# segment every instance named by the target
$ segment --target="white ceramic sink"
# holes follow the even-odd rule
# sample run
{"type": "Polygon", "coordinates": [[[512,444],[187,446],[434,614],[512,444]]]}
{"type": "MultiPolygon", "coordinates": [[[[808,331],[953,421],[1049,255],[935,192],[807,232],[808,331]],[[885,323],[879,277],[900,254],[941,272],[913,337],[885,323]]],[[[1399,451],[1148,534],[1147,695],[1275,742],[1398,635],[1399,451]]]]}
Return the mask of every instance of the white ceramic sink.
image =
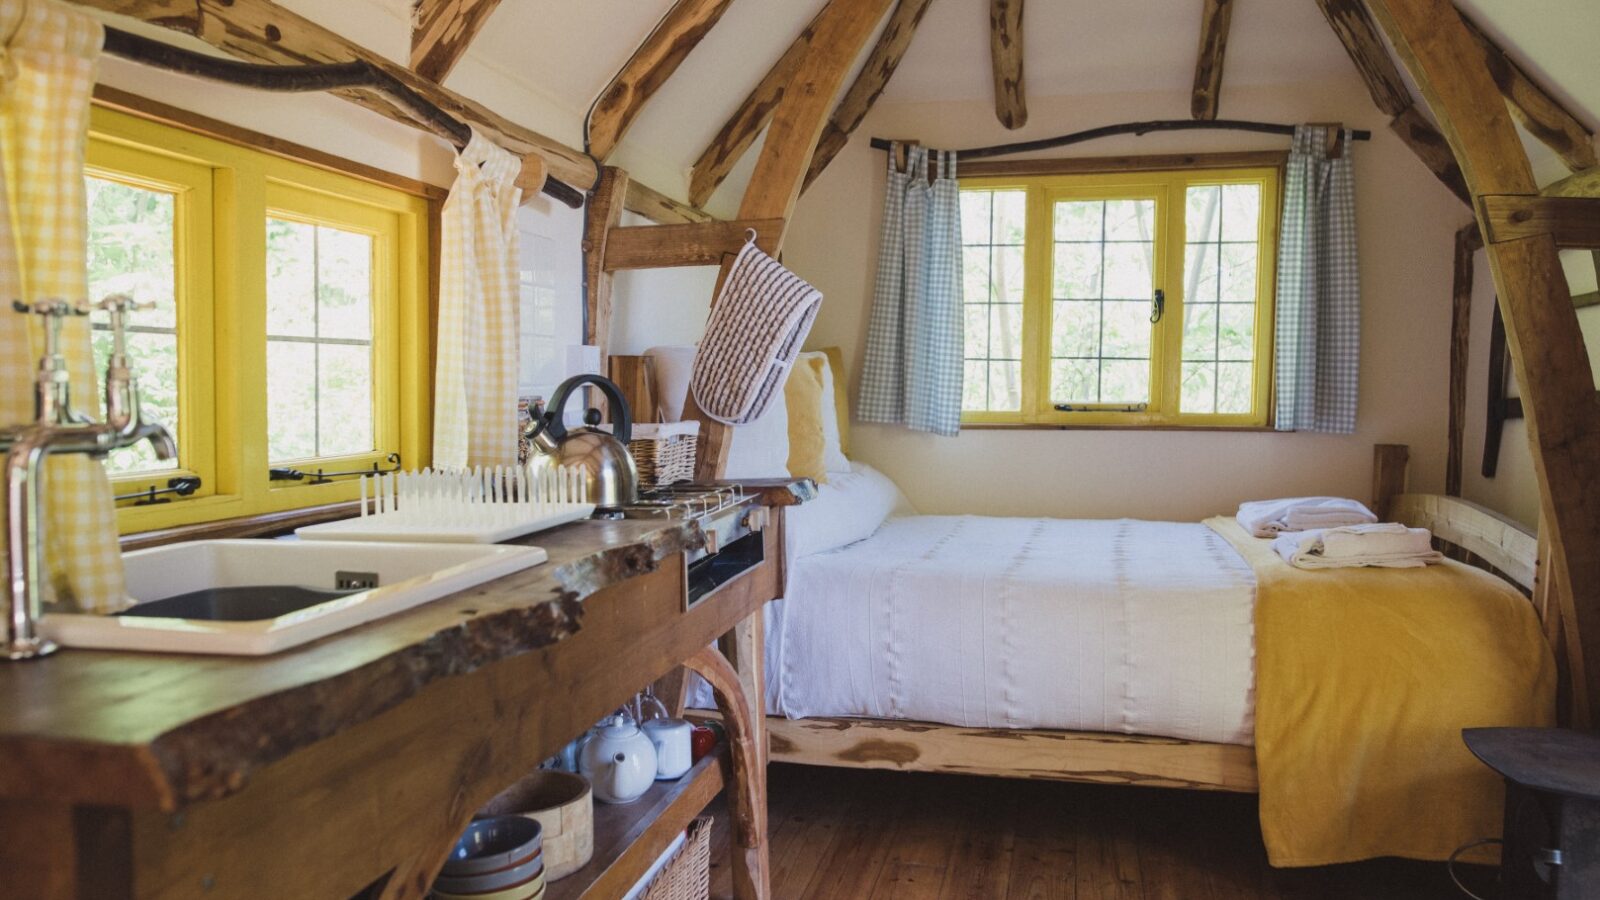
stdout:
{"type": "Polygon", "coordinates": [[[198,541],[126,553],[124,557],[128,594],[137,600],[129,615],[46,614],[39,625],[44,635],[66,647],[235,655],[271,654],[441,598],[447,595],[546,561],[545,551],[536,547],[493,545],[267,540],[198,541]],[[213,602],[172,599],[211,590],[223,599],[213,602]],[[240,592],[238,588],[269,586],[289,591],[240,592]],[[139,606],[165,600],[171,602],[142,611],[139,606]],[[256,594],[242,603],[238,594],[256,594]],[[182,613],[167,609],[181,603],[182,613]]]}

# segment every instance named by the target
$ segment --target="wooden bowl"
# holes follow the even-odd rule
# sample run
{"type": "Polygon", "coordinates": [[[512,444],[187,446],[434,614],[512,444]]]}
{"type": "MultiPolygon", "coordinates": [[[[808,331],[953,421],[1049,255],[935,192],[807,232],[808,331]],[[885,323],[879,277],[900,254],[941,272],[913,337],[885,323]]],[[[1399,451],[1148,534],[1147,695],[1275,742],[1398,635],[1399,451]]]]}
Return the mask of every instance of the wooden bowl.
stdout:
{"type": "Polygon", "coordinates": [[[529,774],[492,799],[477,813],[477,817],[520,815],[537,820],[543,828],[543,849],[546,880],[555,881],[581,868],[589,862],[593,854],[593,796],[589,781],[579,774],[541,769],[529,774]]]}

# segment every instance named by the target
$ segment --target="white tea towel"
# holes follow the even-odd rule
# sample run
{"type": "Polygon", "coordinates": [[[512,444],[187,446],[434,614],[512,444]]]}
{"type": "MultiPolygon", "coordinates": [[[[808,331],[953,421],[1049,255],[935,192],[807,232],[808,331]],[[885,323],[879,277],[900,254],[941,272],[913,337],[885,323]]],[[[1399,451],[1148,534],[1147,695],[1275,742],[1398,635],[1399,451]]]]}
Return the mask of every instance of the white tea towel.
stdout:
{"type": "Polygon", "coordinates": [[[785,379],[816,316],[822,297],[820,292],[749,242],[739,251],[710,316],[707,329],[696,356],[690,387],[703,414],[729,425],[740,425],[755,421],[764,414],[775,395],[781,395],[785,379]]]}
{"type": "Polygon", "coordinates": [[[1303,569],[1358,567],[1414,568],[1443,561],[1443,555],[1432,549],[1431,534],[1427,529],[1411,528],[1395,523],[1382,523],[1281,534],[1273,540],[1273,549],[1290,564],[1303,569]]]}
{"type": "Polygon", "coordinates": [[[1377,516],[1363,504],[1354,500],[1335,497],[1302,497],[1259,501],[1249,501],[1241,504],[1236,516],[1240,525],[1256,537],[1269,538],[1284,532],[1302,531],[1315,528],[1333,528],[1378,522],[1377,516]]]}

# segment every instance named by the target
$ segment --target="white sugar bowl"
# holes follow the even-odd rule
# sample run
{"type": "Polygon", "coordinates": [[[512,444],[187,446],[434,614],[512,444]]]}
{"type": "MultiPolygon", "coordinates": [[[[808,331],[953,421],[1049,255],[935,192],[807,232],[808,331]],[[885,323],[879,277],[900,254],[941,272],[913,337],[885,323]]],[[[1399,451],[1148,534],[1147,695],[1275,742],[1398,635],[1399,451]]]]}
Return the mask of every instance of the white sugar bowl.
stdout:
{"type": "Polygon", "coordinates": [[[613,716],[599,722],[581,750],[579,765],[581,773],[591,781],[596,799],[606,803],[623,804],[636,800],[650,788],[657,775],[657,757],[653,743],[636,725],[623,716],[613,716]]]}
{"type": "Polygon", "coordinates": [[[662,780],[675,780],[686,774],[692,765],[691,742],[693,726],[683,719],[659,718],[645,721],[642,727],[656,750],[657,760],[656,778],[662,780]]]}

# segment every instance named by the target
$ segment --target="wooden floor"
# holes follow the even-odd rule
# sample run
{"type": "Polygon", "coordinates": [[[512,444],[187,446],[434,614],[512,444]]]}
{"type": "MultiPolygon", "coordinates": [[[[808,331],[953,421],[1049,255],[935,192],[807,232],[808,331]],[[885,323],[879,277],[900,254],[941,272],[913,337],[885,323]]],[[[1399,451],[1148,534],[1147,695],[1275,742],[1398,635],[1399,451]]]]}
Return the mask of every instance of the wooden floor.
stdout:
{"type": "MultiPolygon", "coordinates": [[[[1296,900],[1461,900],[1441,864],[1390,860],[1316,869],[1274,870],[1267,865],[1256,817],[1255,796],[904,773],[774,765],[771,769],[770,807],[774,897],[778,900],[911,898],[981,900],[1229,900],[1236,898],[1292,898],[1296,900]]],[[[713,897],[731,896],[725,856],[717,858],[713,872],[713,897]]],[[[1490,893],[1491,869],[1468,867],[1469,885],[1480,893],[1490,893]]],[[[717,810],[716,848],[725,848],[727,816],[717,810]]]]}

